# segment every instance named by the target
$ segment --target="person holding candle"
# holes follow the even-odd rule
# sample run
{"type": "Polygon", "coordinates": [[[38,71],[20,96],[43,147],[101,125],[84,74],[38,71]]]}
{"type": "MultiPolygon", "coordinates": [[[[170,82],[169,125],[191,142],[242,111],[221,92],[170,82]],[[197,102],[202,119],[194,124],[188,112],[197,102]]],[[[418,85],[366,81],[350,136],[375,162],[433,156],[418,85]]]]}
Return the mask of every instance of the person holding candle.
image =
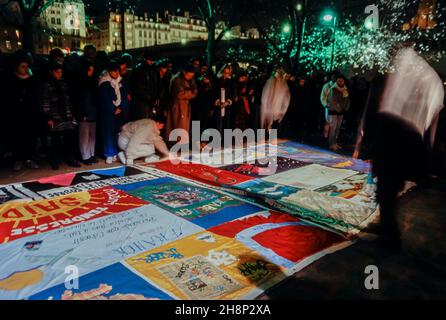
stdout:
{"type": "Polygon", "coordinates": [[[230,67],[226,64],[219,73],[219,77],[216,84],[215,89],[215,94],[216,98],[214,112],[213,120],[215,127],[221,131],[225,129],[234,129],[236,126],[235,115],[231,107],[234,101],[235,89],[231,71],[230,67]]]}

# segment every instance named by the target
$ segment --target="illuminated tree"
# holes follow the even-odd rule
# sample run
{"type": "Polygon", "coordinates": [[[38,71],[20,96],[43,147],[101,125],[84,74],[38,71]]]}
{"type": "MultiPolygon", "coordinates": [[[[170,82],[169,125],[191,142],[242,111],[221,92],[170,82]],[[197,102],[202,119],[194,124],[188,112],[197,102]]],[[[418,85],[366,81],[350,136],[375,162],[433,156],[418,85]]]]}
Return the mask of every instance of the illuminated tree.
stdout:
{"type": "Polygon", "coordinates": [[[348,68],[360,72],[368,70],[375,70],[382,73],[389,69],[395,50],[402,45],[413,45],[416,50],[429,61],[436,61],[446,53],[439,48],[439,41],[446,38],[445,18],[445,8],[438,5],[430,8],[430,15],[437,18],[427,19],[424,8],[424,14],[420,15],[419,1],[411,0],[378,0],[377,5],[380,13],[380,24],[378,29],[374,30],[367,27],[364,23],[364,16],[357,18],[350,16],[344,17],[340,22],[334,35],[333,29],[325,27],[317,23],[313,24],[308,31],[304,39],[301,62],[307,70],[317,70],[330,71],[331,57],[333,46],[335,40],[334,53],[334,68],[348,68]],[[420,19],[424,19],[422,24],[420,19]]]}
{"type": "Polygon", "coordinates": [[[269,55],[266,60],[270,63],[279,63],[284,65],[291,69],[295,68],[296,60],[296,55],[300,46],[301,33],[303,21],[303,17],[302,2],[295,0],[278,0],[265,3],[264,1],[254,0],[251,3],[252,10],[249,12],[250,18],[258,29],[263,39],[267,42],[269,55]]]}

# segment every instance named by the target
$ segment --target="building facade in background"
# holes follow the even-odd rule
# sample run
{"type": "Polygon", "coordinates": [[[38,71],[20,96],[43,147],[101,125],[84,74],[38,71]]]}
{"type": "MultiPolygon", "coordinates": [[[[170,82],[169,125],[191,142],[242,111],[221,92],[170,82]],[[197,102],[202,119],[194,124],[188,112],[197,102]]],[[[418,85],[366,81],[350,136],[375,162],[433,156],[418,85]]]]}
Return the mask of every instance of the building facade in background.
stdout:
{"type": "Polygon", "coordinates": [[[66,2],[57,0],[48,2],[38,19],[37,42],[37,53],[47,54],[53,48],[58,47],[66,51],[74,50],[83,48],[87,41],[87,30],[85,18],[85,7],[82,0],[71,0],[66,2]]]}
{"type": "MultiPolygon", "coordinates": [[[[186,12],[182,15],[174,15],[166,11],[161,15],[157,13],[151,16],[147,13],[142,16],[137,16],[131,8],[122,14],[119,10],[108,12],[103,16],[90,19],[86,18],[85,6],[83,0],[45,0],[41,13],[37,19],[35,40],[36,44],[36,53],[47,54],[54,48],[60,48],[67,53],[74,50],[81,50],[88,43],[92,43],[100,50],[108,52],[122,50],[122,41],[126,41],[125,48],[130,49],[140,48],[175,43],[181,43],[185,44],[190,41],[205,41],[209,38],[207,28],[204,21],[186,12]]],[[[20,28],[13,27],[0,21],[0,51],[10,53],[22,48],[22,36],[20,28]]],[[[251,29],[243,33],[239,27],[235,27],[230,31],[225,33],[224,39],[248,38],[255,39],[260,38],[257,30],[251,29]]],[[[224,23],[217,23],[216,37],[225,29],[224,23]]]]}
{"type": "MultiPolygon", "coordinates": [[[[127,10],[123,15],[117,11],[111,12],[105,17],[96,17],[95,23],[90,32],[89,41],[97,47],[97,49],[109,52],[122,50],[122,30],[124,27],[126,45],[125,49],[131,49],[154,46],[173,43],[186,43],[190,41],[208,40],[208,34],[207,28],[203,20],[193,17],[187,12],[182,16],[172,15],[167,11],[161,16],[157,13],[153,18],[147,14],[140,16],[135,15],[131,10],[127,10]],[[125,19],[123,24],[121,19],[125,19]]],[[[224,24],[219,22],[216,32],[216,36],[224,30],[224,24]]],[[[243,36],[240,31],[237,38],[243,36]]]]}
{"type": "Polygon", "coordinates": [[[6,25],[1,25],[0,23],[0,53],[7,53],[16,51],[22,48],[22,35],[20,30],[14,27],[6,25]]]}

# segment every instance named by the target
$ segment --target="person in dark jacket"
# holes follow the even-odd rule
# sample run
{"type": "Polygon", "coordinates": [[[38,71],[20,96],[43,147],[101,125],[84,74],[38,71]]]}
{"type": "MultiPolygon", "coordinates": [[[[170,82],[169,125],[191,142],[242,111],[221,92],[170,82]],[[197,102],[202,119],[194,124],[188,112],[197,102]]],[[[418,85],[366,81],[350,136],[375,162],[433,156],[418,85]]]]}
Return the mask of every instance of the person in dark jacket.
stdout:
{"type": "Polygon", "coordinates": [[[169,66],[168,65],[168,61],[164,60],[157,63],[157,66],[160,83],[159,86],[159,103],[156,109],[156,115],[161,116],[167,117],[167,114],[170,102],[170,84],[172,77],[169,75],[168,70],[169,66]]]}
{"type": "Polygon", "coordinates": [[[147,118],[153,118],[156,114],[157,106],[158,108],[160,102],[159,89],[161,85],[161,82],[156,65],[154,64],[154,60],[149,52],[144,52],[144,61],[138,65],[136,67],[132,74],[130,81],[130,91],[132,98],[132,107],[131,120],[137,120],[147,118]]]}
{"type": "Polygon", "coordinates": [[[250,127],[251,122],[251,113],[250,106],[248,98],[248,89],[247,85],[248,81],[248,74],[244,71],[240,71],[236,77],[235,84],[235,94],[234,103],[232,107],[233,111],[235,114],[235,119],[236,127],[243,130],[250,127]]]}
{"type": "Polygon", "coordinates": [[[111,61],[106,71],[101,76],[99,80],[99,92],[98,96],[99,100],[99,121],[104,155],[106,159],[106,163],[110,164],[117,161],[118,149],[117,141],[119,129],[119,117],[122,112],[121,79],[119,72],[119,62],[111,61]]]}
{"type": "Polygon", "coordinates": [[[41,90],[40,105],[40,109],[49,133],[50,140],[49,157],[50,164],[53,170],[58,170],[60,161],[63,159],[70,167],[80,167],[80,165],[75,159],[76,132],[75,130],[77,123],[74,118],[72,103],[68,93],[68,89],[65,83],[62,79],[63,73],[63,66],[56,62],[50,65],[49,70],[50,76],[48,80],[44,82],[41,90]]]}
{"type": "Polygon", "coordinates": [[[94,63],[90,62],[85,63],[80,79],[79,90],[77,96],[77,103],[79,127],[79,140],[81,159],[84,164],[89,165],[97,163],[95,156],[96,134],[97,108],[96,93],[97,89],[96,84],[94,63]]]}
{"type": "Polygon", "coordinates": [[[36,150],[37,140],[34,132],[38,132],[38,119],[39,115],[38,108],[35,97],[36,93],[36,81],[30,68],[28,58],[23,55],[14,57],[14,67],[13,74],[10,75],[5,82],[6,114],[8,121],[4,125],[9,128],[7,131],[10,138],[12,155],[14,163],[13,168],[14,171],[20,171],[24,164],[28,167],[34,169],[39,169],[38,164],[32,159],[36,150]]]}
{"type": "Polygon", "coordinates": [[[214,98],[215,102],[214,110],[213,123],[214,127],[219,129],[220,131],[226,129],[231,129],[235,128],[235,112],[232,106],[234,102],[235,98],[235,87],[234,82],[232,78],[231,69],[229,65],[225,65],[219,73],[218,78],[214,87],[214,98]]]}
{"type": "Polygon", "coordinates": [[[200,125],[201,133],[208,128],[209,119],[212,108],[214,102],[214,98],[213,85],[211,81],[211,76],[208,74],[204,74],[197,80],[198,94],[196,98],[192,107],[192,121],[199,121],[200,125]]]}
{"type": "Polygon", "coordinates": [[[251,68],[249,71],[248,76],[249,80],[247,85],[248,91],[248,97],[251,115],[247,125],[249,129],[250,128],[256,130],[259,128],[260,122],[260,111],[261,97],[263,85],[261,78],[257,69],[251,68]]]}

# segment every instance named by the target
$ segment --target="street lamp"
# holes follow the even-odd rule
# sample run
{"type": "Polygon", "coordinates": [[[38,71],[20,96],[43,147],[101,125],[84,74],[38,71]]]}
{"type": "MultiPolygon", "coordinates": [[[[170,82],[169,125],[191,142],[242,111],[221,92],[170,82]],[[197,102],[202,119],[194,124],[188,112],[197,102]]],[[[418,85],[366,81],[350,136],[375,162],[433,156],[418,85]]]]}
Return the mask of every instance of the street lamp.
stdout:
{"type": "Polygon", "coordinates": [[[334,18],[332,14],[327,13],[327,15],[326,13],[323,17],[323,19],[325,22],[329,22],[333,21],[334,18]]]}
{"type": "Polygon", "coordinates": [[[325,24],[330,24],[333,28],[333,38],[332,49],[330,67],[330,72],[333,70],[336,41],[337,21],[337,16],[332,11],[328,10],[322,13],[322,19],[325,24]]]}
{"type": "Polygon", "coordinates": [[[291,29],[291,26],[289,24],[285,24],[282,29],[283,33],[290,33],[291,29]]]}

